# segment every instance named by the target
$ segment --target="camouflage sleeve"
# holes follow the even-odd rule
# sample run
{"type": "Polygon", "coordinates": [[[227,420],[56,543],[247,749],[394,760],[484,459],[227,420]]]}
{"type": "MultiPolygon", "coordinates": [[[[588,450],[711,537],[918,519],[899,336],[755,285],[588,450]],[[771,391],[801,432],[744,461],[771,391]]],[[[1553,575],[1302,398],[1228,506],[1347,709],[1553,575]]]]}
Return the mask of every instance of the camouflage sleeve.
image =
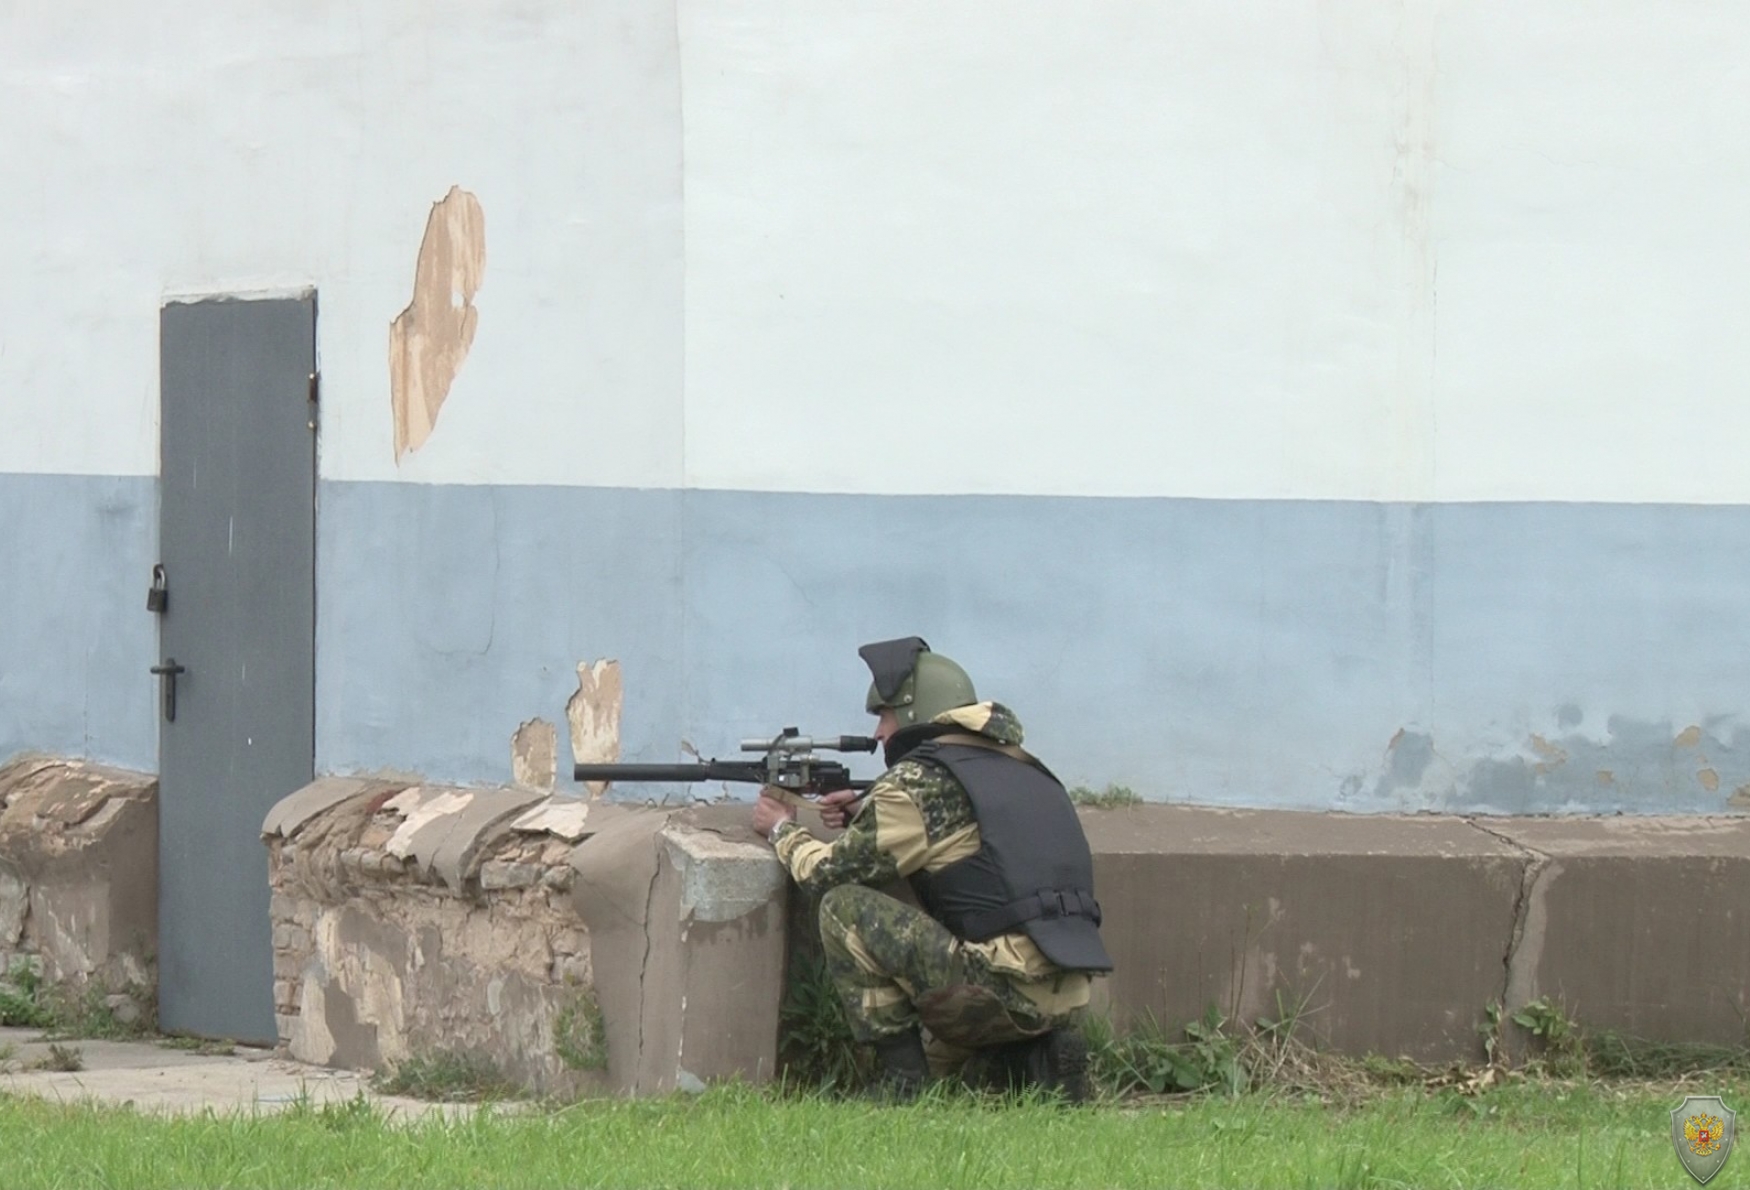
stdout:
{"type": "Polygon", "coordinates": [[[802,889],[816,893],[846,883],[877,885],[911,874],[923,865],[925,846],[923,819],[908,789],[908,769],[922,767],[903,761],[872,784],[857,813],[837,840],[826,844],[798,826],[780,830],[774,844],[779,858],[802,889]]]}

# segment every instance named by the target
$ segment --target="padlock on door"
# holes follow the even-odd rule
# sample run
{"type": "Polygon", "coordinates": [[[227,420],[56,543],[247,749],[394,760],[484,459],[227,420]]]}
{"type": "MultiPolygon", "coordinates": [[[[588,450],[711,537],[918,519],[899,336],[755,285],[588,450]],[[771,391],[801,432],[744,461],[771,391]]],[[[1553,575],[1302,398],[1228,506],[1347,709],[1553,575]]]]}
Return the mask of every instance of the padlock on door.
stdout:
{"type": "Polygon", "coordinates": [[[168,604],[168,596],[165,567],[161,564],[155,564],[152,573],[152,583],[149,589],[146,604],[148,611],[159,614],[166,613],[168,604]]]}

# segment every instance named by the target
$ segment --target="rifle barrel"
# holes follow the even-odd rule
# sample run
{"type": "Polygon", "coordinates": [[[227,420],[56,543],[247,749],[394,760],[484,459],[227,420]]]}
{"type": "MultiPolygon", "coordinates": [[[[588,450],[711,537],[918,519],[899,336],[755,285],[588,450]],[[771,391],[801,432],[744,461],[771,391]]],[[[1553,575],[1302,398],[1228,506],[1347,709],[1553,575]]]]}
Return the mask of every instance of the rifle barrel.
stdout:
{"type": "Polygon", "coordinates": [[[574,780],[583,781],[665,782],[693,782],[713,779],[712,767],[705,764],[601,764],[579,763],[574,766],[574,780]]]}

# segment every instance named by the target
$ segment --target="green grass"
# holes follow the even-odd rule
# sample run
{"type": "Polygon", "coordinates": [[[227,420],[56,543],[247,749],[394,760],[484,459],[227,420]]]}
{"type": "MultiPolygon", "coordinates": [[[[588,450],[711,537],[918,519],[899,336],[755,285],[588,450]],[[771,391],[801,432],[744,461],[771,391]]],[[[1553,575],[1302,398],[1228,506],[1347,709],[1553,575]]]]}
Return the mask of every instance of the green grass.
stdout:
{"type": "MultiPolygon", "coordinates": [[[[172,1118],[0,1096],[7,1190],[96,1186],[372,1187],[811,1186],[953,1187],[1152,1186],[1216,1187],[1417,1186],[1679,1187],[1693,1184],[1678,1165],[1668,1139],[1668,1113],[1685,1093],[1720,1093],[1732,1105],[1750,1100],[1750,1081],[1736,1079],[1688,1087],[1519,1081],[1469,1097],[1417,1089],[1388,1090],[1350,1109],[1260,1095],[1210,1096],[1082,1109],[938,1096],[916,1105],[892,1108],[723,1087],[694,1099],[588,1101],[542,1114],[478,1115],[397,1125],[360,1101],[315,1108],[303,1105],[284,1116],[218,1115],[172,1118]]],[[[1750,1185],[1750,1161],[1737,1154],[1709,1187],[1750,1185]]]]}
{"type": "Polygon", "coordinates": [[[1072,803],[1081,806],[1104,809],[1123,808],[1142,805],[1143,798],[1133,790],[1123,785],[1109,784],[1102,790],[1096,790],[1089,786],[1078,784],[1067,789],[1072,803]]]}

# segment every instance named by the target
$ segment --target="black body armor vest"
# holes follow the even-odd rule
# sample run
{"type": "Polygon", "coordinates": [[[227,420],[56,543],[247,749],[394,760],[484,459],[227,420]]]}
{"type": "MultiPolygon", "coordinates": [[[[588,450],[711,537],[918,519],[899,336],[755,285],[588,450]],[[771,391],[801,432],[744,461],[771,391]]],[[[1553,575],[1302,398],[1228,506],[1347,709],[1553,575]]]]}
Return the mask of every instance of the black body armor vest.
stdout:
{"type": "Polygon", "coordinates": [[[1097,930],[1102,917],[1094,893],[1091,853],[1072,804],[1062,785],[1041,766],[989,747],[929,740],[908,753],[908,759],[931,760],[947,768],[970,797],[981,840],[981,850],[932,874],[917,873],[910,880],[925,910],[962,940],[982,941],[1019,928],[1061,969],[1088,972],[1110,971],[1113,966],[1097,930]]]}

